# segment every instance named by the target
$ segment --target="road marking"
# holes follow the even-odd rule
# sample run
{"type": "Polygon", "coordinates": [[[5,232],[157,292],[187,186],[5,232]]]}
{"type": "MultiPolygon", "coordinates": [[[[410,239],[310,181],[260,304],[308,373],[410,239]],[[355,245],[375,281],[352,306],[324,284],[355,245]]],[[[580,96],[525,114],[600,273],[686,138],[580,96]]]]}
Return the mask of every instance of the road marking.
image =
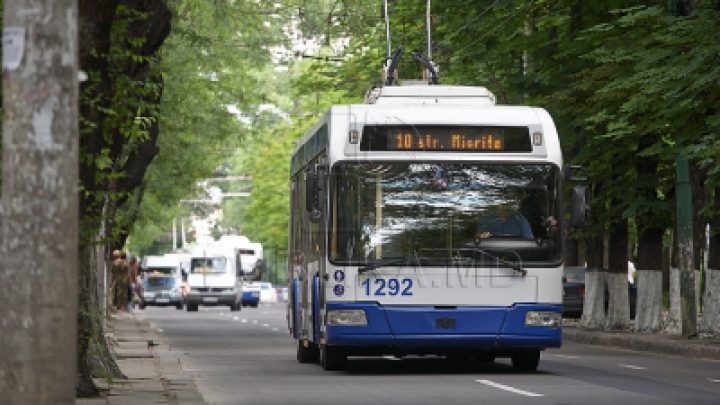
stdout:
{"type": "Polygon", "coordinates": [[[279,328],[275,327],[271,329],[274,331],[279,331],[279,328]]]}
{"type": "Polygon", "coordinates": [[[241,323],[246,323],[249,321],[247,319],[243,319],[242,318],[241,323]]]}
{"type": "Polygon", "coordinates": [[[639,370],[643,370],[648,368],[645,367],[638,366],[626,364],[618,364],[619,366],[632,369],[639,370]]]}
{"type": "Polygon", "coordinates": [[[252,322],[253,324],[257,324],[259,322],[257,320],[253,320],[252,322]]]}
{"type": "Polygon", "coordinates": [[[391,360],[396,361],[403,360],[400,358],[396,357],[392,355],[386,355],[382,357],[388,360],[391,360]]]}
{"type": "Polygon", "coordinates": [[[572,359],[577,359],[578,357],[579,356],[569,355],[565,355],[559,354],[554,356],[558,357],[572,359]]]}
{"type": "Polygon", "coordinates": [[[522,390],[516,388],[501,384],[488,380],[477,380],[475,381],[495,388],[503,390],[521,395],[533,397],[544,396],[543,394],[540,394],[522,390]]]}
{"type": "Polygon", "coordinates": [[[240,319],[238,317],[234,317],[233,319],[234,321],[238,321],[240,319]]]}
{"type": "Polygon", "coordinates": [[[720,379],[715,379],[707,378],[708,381],[716,383],[720,383],[720,379]]]}
{"type": "Polygon", "coordinates": [[[158,329],[158,332],[163,332],[163,329],[158,329]]]}

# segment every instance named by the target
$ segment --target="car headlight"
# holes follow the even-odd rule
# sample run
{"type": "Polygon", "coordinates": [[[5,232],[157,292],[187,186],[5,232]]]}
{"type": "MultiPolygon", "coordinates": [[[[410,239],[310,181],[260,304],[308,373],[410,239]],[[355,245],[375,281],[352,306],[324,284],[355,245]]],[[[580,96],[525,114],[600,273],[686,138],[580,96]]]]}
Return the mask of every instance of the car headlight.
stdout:
{"type": "Polygon", "coordinates": [[[562,316],[560,312],[542,311],[529,311],[526,313],[525,324],[527,326],[552,327],[557,327],[561,324],[562,316]]]}
{"type": "Polygon", "coordinates": [[[327,310],[327,325],[367,325],[367,320],[366,315],[364,310],[358,309],[350,309],[346,310],[327,310]]]}
{"type": "Polygon", "coordinates": [[[153,299],[155,296],[155,294],[153,293],[144,293],[143,296],[144,299],[153,299]]]}

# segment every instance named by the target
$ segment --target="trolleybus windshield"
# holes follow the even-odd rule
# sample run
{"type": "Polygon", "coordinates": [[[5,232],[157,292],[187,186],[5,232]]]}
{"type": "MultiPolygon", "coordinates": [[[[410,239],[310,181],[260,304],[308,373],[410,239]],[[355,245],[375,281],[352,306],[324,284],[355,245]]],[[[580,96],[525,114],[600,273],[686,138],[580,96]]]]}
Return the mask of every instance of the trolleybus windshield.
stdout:
{"type": "Polygon", "coordinates": [[[466,262],[489,260],[493,257],[526,265],[556,263],[561,259],[559,182],[557,166],[545,164],[409,163],[405,162],[375,163],[346,162],[335,165],[332,170],[330,234],[330,261],[340,264],[367,264],[387,262],[417,265],[437,265],[459,260],[466,262]]]}

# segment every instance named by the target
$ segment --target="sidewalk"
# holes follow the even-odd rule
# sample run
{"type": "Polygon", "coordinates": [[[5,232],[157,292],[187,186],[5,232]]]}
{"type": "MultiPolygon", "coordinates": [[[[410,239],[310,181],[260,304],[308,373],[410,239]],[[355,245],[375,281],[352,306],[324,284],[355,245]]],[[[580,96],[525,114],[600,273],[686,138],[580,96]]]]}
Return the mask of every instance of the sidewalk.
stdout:
{"type": "Polygon", "coordinates": [[[115,347],[117,363],[123,373],[127,376],[127,380],[118,380],[108,387],[107,383],[100,379],[95,380],[98,387],[105,390],[102,397],[89,399],[76,399],[76,405],[143,404],[206,405],[205,401],[199,393],[191,375],[181,369],[178,354],[165,345],[152,330],[142,313],[135,312],[131,313],[120,312],[113,315],[106,327],[106,333],[118,343],[115,347]]]}
{"type": "Polygon", "coordinates": [[[660,354],[702,359],[720,360],[720,338],[701,339],[697,338],[688,339],[679,334],[658,333],[620,332],[592,331],[579,329],[574,325],[563,325],[563,340],[584,344],[603,346],[660,354]]]}

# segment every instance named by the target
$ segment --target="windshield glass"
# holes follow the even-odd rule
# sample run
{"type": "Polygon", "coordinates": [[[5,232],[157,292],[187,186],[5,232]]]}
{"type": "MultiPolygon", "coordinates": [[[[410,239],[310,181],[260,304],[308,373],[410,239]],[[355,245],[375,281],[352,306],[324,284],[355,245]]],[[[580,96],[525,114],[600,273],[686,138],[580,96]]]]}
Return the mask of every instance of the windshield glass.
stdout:
{"type": "Polygon", "coordinates": [[[336,164],[332,173],[332,200],[330,224],[330,260],[336,263],[359,264],[394,261],[418,265],[468,261],[487,260],[495,256],[515,263],[540,262],[557,262],[561,258],[559,225],[558,170],[555,165],[527,164],[412,163],[349,163],[336,164]]]}
{"type": "Polygon", "coordinates": [[[195,274],[212,273],[224,273],[226,266],[226,257],[208,257],[206,258],[193,258],[191,261],[191,273],[195,274]]]}
{"type": "Polygon", "coordinates": [[[175,286],[176,282],[174,278],[170,277],[150,277],[146,282],[146,287],[149,289],[171,289],[175,286]]]}

